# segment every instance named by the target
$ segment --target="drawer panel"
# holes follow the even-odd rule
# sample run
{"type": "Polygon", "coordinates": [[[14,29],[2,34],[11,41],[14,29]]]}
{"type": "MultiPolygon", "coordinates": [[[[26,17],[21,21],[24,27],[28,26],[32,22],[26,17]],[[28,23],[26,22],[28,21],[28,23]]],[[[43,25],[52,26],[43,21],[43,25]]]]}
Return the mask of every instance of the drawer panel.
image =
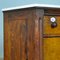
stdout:
{"type": "Polygon", "coordinates": [[[56,35],[60,35],[60,16],[48,16],[44,16],[43,27],[43,34],[48,34],[53,35],[51,34],[56,35]],[[56,20],[57,26],[53,28],[51,27],[51,23],[53,23],[49,20],[51,20],[51,17],[54,17],[56,20]]]}
{"type": "Polygon", "coordinates": [[[44,56],[43,60],[60,60],[60,38],[43,38],[43,56],[44,56]]]}

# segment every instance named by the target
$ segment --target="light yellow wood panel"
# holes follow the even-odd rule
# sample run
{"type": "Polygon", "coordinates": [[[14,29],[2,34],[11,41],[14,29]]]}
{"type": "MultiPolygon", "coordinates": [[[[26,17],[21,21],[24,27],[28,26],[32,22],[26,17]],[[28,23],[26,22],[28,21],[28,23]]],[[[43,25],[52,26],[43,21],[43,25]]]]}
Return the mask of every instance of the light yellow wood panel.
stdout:
{"type": "Polygon", "coordinates": [[[44,56],[43,60],[60,60],[60,38],[43,38],[43,56],[44,56]]]}
{"type": "Polygon", "coordinates": [[[51,28],[51,25],[50,18],[54,16],[44,16],[43,27],[43,33],[46,34],[60,34],[60,16],[55,16],[57,24],[57,27],[53,28],[51,28]]]}

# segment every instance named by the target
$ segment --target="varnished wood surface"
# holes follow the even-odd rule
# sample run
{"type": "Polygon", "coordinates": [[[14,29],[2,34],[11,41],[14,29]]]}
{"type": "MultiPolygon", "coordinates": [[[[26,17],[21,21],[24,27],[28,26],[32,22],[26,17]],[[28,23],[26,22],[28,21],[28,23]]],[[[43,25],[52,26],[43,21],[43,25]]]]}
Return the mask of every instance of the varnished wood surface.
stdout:
{"type": "Polygon", "coordinates": [[[44,58],[42,59],[47,60],[60,60],[60,38],[54,38],[56,37],[52,38],[44,38],[43,41],[43,54],[44,58]]]}
{"type": "MultiPolygon", "coordinates": [[[[60,40],[59,42],[60,38],[58,37],[53,37],[49,38],[48,36],[48,38],[46,37],[45,39],[43,35],[54,36],[60,36],[60,17],[59,15],[55,16],[54,14],[55,19],[56,17],[57,27],[55,28],[51,28],[51,24],[50,19],[52,17],[51,15],[47,16],[48,15],[44,16],[43,16],[46,11],[37,9],[33,8],[35,9],[25,9],[21,10],[11,11],[4,12],[4,60],[50,60],[48,59],[53,60],[60,60],[60,55],[59,50],[60,52],[60,46],[59,48],[60,40]],[[55,57],[57,58],[54,58],[55,57]]],[[[49,15],[51,13],[55,14],[59,14],[59,9],[57,13],[57,10],[48,10],[49,15]]]]}
{"type": "Polygon", "coordinates": [[[39,35],[40,32],[40,27],[39,18],[36,17],[38,16],[34,13],[37,11],[33,10],[24,10],[26,11],[22,10],[24,11],[20,10],[22,11],[18,11],[6,12],[4,14],[4,60],[40,60],[40,36],[39,38],[40,34],[39,35]]]}
{"type": "Polygon", "coordinates": [[[43,33],[46,34],[51,34],[49,35],[53,34],[51,35],[57,35],[55,34],[60,35],[60,16],[44,16],[43,27],[43,33]],[[51,23],[50,19],[51,17],[55,17],[56,19],[57,27],[53,28],[51,27],[51,23]]]}
{"type": "MultiPolygon", "coordinates": [[[[29,38],[27,34],[27,30],[28,28],[27,28],[27,24],[28,23],[27,20],[28,20],[28,17],[30,17],[32,19],[32,17],[30,17],[30,15],[32,16],[31,14],[30,11],[17,11],[17,12],[14,11],[14,12],[6,12],[6,13],[4,13],[4,27],[5,29],[4,29],[4,60],[27,60],[28,58],[27,54],[28,54],[28,47],[27,47],[27,37],[30,39],[31,37],[29,38]],[[18,14],[19,12],[20,14],[18,14]],[[27,17],[27,16],[29,16],[27,17]],[[30,14],[29,13],[30,13],[30,14]],[[28,15],[27,15],[28,14],[28,15]],[[27,51],[27,52],[26,52],[27,51]]],[[[31,53],[29,51],[30,55],[29,56],[31,56],[31,53]]],[[[31,50],[31,47],[33,47],[29,44],[31,46],[30,49],[31,50]]],[[[29,29],[31,30],[30,26],[29,29]]],[[[32,33],[29,35],[30,36],[32,33]]],[[[31,32],[29,31],[29,33],[31,32]]],[[[30,57],[31,60],[31,57],[30,57]]],[[[29,24],[29,25],[31,25],[29,24]]],[[[32,20],[31,20],[32,21],[32,20]]],[[[32,42],[32,41],[31,41],[32,42]]],[[[32,54],[33,54],[33,53],[32,54]]]]}
{"type": "Polygon", "coordinates": [[[43,27],[43,35],[44,33],[43,38],[43,60],[60,60],[60,36],[59,38],[60,34],[60,16],[54,16],[56,18],[57,26],[58,27],[52,28],[51,25],[50,18],[53,17],[53,16],[44,16],[43,27]]]}
{"type": "Polygon", "coordinates": [[[8,19],[5,19],[9,16],[6,14],[5,13],[4,20],[5,18],[4,23],[4,52],[5,50],[4,55],[4,60],[10,60],[10,56],[9,58],[10,54],[9,51],[10,53],[9,49],[10,51],[9,47],[8,34],[8,19]],[[7,28],[6,29],[6,27],[7,27],[7,28]],[[5,42],[6,42],[6,43],[5,44],[5,42]],[[9,54],[9,55],[8,56],[8,54],[9,54]]]}
{"type": "Polygon", "coordinates": [[[53,13],[54,17],[57,13],[58,16],[60,13],[60,9],[45,9],[44,12],[44,14],[47,14],[47,12],[49,16],[50,13],[51,17],[53,13]]]}

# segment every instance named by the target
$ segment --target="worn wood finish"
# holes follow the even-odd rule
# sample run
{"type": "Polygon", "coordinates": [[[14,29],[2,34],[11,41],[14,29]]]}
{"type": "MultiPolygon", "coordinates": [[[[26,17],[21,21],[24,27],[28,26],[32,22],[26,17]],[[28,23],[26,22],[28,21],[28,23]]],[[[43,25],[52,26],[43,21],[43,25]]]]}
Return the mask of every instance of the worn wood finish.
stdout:
{"type": "Polygon", "coordinates": [[[4,12],[4,60],[60,60],[60,52],[59,54],[60,48],[59,50],[60,46],[59,48],[60,40],[59,42],[60,38],[60,19],[59,21],[60,17],[60,12],[59,12],[60,10],[50,9],[52,10],[48,9],[32,8],[28,8],[30,9],[24,9],[18,10],[8,11],[4,12]],[[57,27],[55,28],[51,28],[51,24],[50,19],[52,16],[55,16],[57,20],[56,19],[57,25],[57,27]]]}
{"type": "Polygon", "coordinates": [[[52,16],[60,15],[60,9],[44,9],[44,15],[52,15],[50,16],[54,15],[52,16]]]}
{"type": "Polygon", "coordinates": [[[42,38],[41,40],[42,36],[40,32],[42,32],[41,27],[40,29],[41,25],[40,27],[41,23],[40,25],[40,19],[42,23],[42,18],[40,18],[44,15],[43,14],[42,15],[43,11],[38,9],[36,11],[35,7],[34,9],[21,10],[11,11],[4,12],[4,60],[42,60],[42,54],[41,56],[42,52],[42,49],[40,49],[42,46],[41,42],[42,44],[42,38]]]}
{"type": "MultiPolygon", "coordinates": [[[[32,13],[33,11],[30,12],[30,10],[27,11],[17,11],[17,12],[16,11],[13,11],[13,12],[6,12],[6,13],[4,13],[4,19],[6,19],[4,20],[4,28],[6,29],[4,30],[4,51],[6,52],[4,53],[4,60],[27,60],[28,59],[28,56],[27,55],[28,55],[28,52],[31,54],[29,56],[32,56],[33,54],[32,52],[28,51],[28,45],[27,45],[28,42],[27,41],[29,41],[30,38],[31,43],[29,42],[30,43],[29,46],[30,47],[30,50],[32,49],[32,44],[34,43],[32,42],[32,38],[33,37],[32,34],[33,32],[32,33],[30,32],[32,30],[33,27],[31,28],[31,26],[29,26],[29,25],[31,25],[31,24],[28,23],[28,21],[30,21],[31,20],[32,23],[32,17],[31,16],[32,16],[32,13]],[[28,33],[31,33],[28,38],[28,33]],[[27,31],[29,29],[30,31],[27,31]],[[20,14],[18,14],[19,12],[20,14]],[[28,26],[30,27],[28,28],[28,26]],[[29,14],[29,13],[31,13],[29,14]],[[29,17],[30,17],[30,18],[29,17]],[[28,19],[29,18],[29,19],[28,19]],[[30,20],[29,19],[30,19],[30,20]],[[28,24],[28,25],[27,25],[28,24]],[[31,37],[30,36],[31,36],[31,37]]],[[[33,25],[32,25],[33,26],[33,25]]],[[[30,58],[31,58],[31,57],[30,58]]],[[[32,60],[32,59],[31,60],[32,60]]]]}
{"type": "Polygon", "coordinates": [[[36,52],[38,52],[38,55],[36,55],[38,58],[37,59],[39,58],[39,60],[43,60],[43,50],[42,50],[42,44],[43,44],[43,36],[42,35],[43,35],[43,27],[42,26],[43,26],[43,16],[44,16],[44,10],[43,9],[36,9],[36,25],[39,26],[36,28],[36,34],[37,34],[36,37],[37,37],[37,42],[36,43],[37,43],[37,51],[36,52]],[[39,35],[37,36],[37,35],[39,35]],[[39,45],[38,44],[39,43],[39,45]]]}
{"type": "Polygon", "coordinates": [[[9,40],[8,36],[9,38],[8,29],[8,19],[5,18],[8,18],[7,12],[4,17],[5,21],[4,19],[4,52],[5,50],[4,55],[4,60],[10,60],[10,51],[9,46],[10,48],[9,44],[9,40]],[[6,29],[6,27],[7,27],[7,28],[6,29]]]}
{"type": "MultiPolygon", "coordinates": [[[[7,54],[7,57],[5,57],[5,60],[19,60],[20,59],[20,60],[26,60],[26,55],[25,55],[25,40],[26,40],[26,19],[23,20],[23,19],[22,20],[20,19],[20,20],[17,19],[17,20],[13,20],[14,19],[8,18],[8,22],[7,23],[5,23],[5,26],[6,26],[5,29],[8,28],[7,30],[5,30],[5,35],[6,37],[4,37],[9,39],[5,39],[5,49],[8,53],[4,53],[7,54]],[[6,36],[6,32],[8,32],[7,36],[6,36]],[[6,40],[9,42],[6,42],[6,40]],[[8,45],[6,46],[6,44],[8,45]],[[23,37],[25,37],[23,38],[23,37]],[[6,24],[7,24],[7,25],[6,24]],[[7,47],[8,46],[8,47],[7,47]],[[7,50],[6,49],[7,49],[7,50]],[[8,49],[9,49],[9,50],[8,49]],[[7,50],[8,50],[8,51],[7,50]]],[[[6,56],[6,55],[5,56],[6,56]]]]}
{"type": "Polygon", "coordinates": [[[28,25],[27,29],[28,28],[27,32],[28,30],[27,37],[27,48],[28,46],[27,51],[27,59],[30,60],[34,60],[34,56],[35,52],[34,50],[35,50],[34,46],[35,48],[34,43],[35,45],[34,40],[34,24],[35,24],[33,19],[31,18],[30,17],[28,21],[27,22],[27,27],[28,25]]]}
{"type": "Polygon", "coordinates": [[[25,54],[24,50],[25,52],[25,45],[26,35],[25,37],[26,33],[26,25],[25,20],[17,20],[10,22],[9,26],[10,24],[9,28],[10,26],[10,34],[11,38],[10,36],[11,46],[11,60],[16,60],[20,59],[25,60],[26,59],[25,54]],[[24,35],[24,39],[23,37],[24,35]],[[13,27],[12,28],[12,26],[13,26],[13,27]],[[23,56],[23,57],[22,58],[22,56],[23,56]]]}

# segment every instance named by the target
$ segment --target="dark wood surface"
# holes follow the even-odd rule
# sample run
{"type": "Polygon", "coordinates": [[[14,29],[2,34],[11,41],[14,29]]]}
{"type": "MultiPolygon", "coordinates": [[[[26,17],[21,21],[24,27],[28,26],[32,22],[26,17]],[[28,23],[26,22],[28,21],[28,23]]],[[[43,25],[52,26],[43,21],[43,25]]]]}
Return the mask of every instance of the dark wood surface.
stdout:
{"type": "Polygon", "coordinates": [[[4,60],[40,60],[40,22],[39,24],[40,20],[36,13],[36,10],[34,9],[30,10],[32,9],[26,9],[28,10],[23,10],[13,11],[9,12],[11,11],[7,12],[4,12],[4,60]]]}
{"type": "Polygon", "coordinates": [[[55,36],[54,34],[56,34],[60,33],[59,28],[60,30],[59,26],[60,26],[59,20],[60,18],[59,16],[60,12],[59,12],[60,10],[53,9],[49,10],[51,9],[46,9],[42,10],[44,9],[35,8],[32,8],[28,9],[23,9],[19,10],[9,11],[4,12],[4,60],[50,60],[48,59],[53,60],[53,59],[55,60],[59,60],[60,58],[59,56],[60,53],[56,52],[59,50],[60,51],[59,49],[58,49],[60,45],[59,46],[60,42],[59,44],[60,40],[59,42],[60,39],[58,38],[43,38],[48,34],[53,34],[55,36]],[[54,29],[52,29],[49,23],[49,18],[50,20],[51,15],[56,17],[57,19],[58,27],[54,29]],[[55,53],[55,51],[57,55],[53,56],[55,53]],[[55,30],[57,31],[59,32],[55,32],[55,30]],[[52,52],[51,50],[52,48],[52,52]],[[58,57],[59,59],[57,59],[58,57]],[[54,47],[56,48],[53,48],[54,47]],[[56,56],[56,59],[55,58],[56,56]]]}

